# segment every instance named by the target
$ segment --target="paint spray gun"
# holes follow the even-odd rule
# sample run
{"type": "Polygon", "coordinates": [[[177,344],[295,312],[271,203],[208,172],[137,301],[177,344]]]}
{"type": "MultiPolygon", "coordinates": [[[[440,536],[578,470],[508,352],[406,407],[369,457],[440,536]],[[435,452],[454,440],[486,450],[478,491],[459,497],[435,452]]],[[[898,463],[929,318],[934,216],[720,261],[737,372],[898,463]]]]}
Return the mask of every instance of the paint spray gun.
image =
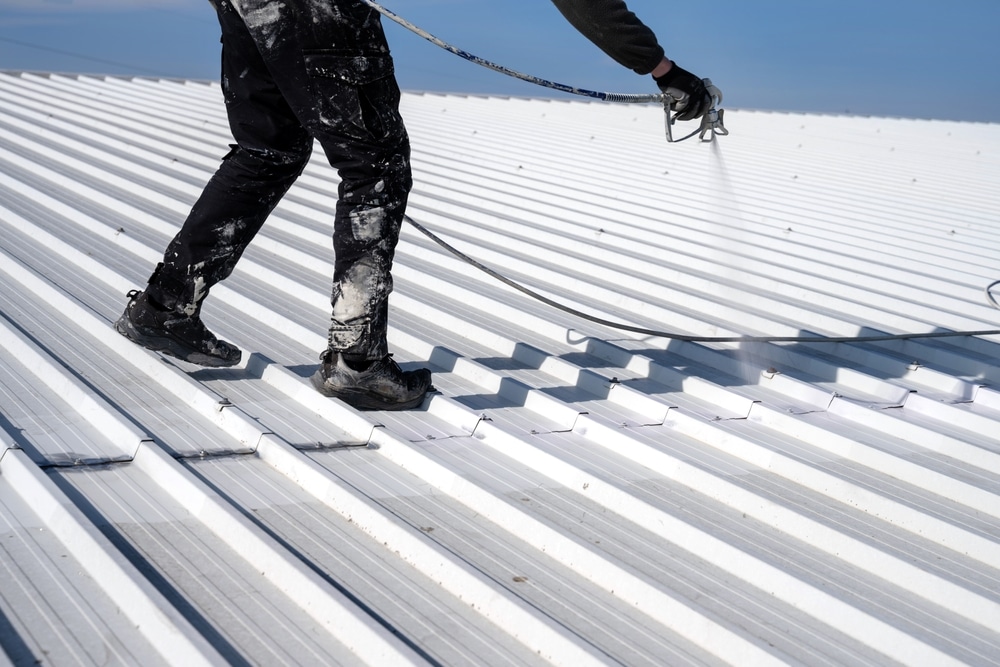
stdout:
{"type": "Polygon", "coordinates": [[[711,142],[718,136],[724,136],[730,134],[723,124],[724,109],[718,108],[723,98],[721,91],[706,77],[703,82],[712,100],[711,108],[702,117],[699,129],[679,139],[673,139],[672,125],[676,121],[678,113],[671,117],[671,105],[679,100],[668,93],[664,93],[662,97],[666,118],[665,122],[667,141],[673,143],[683,141],[697,134],[702,142],[711,142]]]}

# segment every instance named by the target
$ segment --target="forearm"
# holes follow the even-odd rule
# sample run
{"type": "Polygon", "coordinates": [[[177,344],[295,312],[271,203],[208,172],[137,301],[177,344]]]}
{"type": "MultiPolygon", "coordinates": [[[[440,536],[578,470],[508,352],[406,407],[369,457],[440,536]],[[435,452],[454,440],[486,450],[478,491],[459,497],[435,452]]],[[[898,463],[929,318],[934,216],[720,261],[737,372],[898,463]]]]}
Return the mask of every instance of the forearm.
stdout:
{"type": "Polygon", "coordinates": [[[666,59],[654,33],[629,10],[623,0],[551,0],[564,16],[577,30],[619,63],[639,74],[648,74],[657,72],[661,75],[670,69],[670,61],[666,59]]]}

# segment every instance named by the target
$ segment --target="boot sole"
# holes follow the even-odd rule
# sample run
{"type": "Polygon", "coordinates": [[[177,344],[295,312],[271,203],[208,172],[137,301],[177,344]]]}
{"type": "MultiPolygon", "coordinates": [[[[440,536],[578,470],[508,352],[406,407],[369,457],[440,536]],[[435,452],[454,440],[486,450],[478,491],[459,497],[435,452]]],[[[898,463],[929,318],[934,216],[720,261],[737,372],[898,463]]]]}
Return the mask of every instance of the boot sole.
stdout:
{"type": "Polygon", "coordinates": [[[144,333],[130,322],[125,314],[114,324],[117,332],[132,342],[147,349],[194,364],[207,367],[230,367],[239,363],[242,357],[242,353],[234,360],[230,360],[205,354],[201,352],[192,350],[169,337],[144,333]]]}
{"type": "Polygon", "coordinates": [[[336,398],[359,410],[379,410],[398,411],[412,409],[421,405],[427,394],[434,388],[430,386],[418,396],[404,401],[396,402],[387,401],[384,396],[362,389],[332,389],[326,386],[322,375],[318,372],[309,378],[314,387],[322,394],[328,397],[336,398]]]}

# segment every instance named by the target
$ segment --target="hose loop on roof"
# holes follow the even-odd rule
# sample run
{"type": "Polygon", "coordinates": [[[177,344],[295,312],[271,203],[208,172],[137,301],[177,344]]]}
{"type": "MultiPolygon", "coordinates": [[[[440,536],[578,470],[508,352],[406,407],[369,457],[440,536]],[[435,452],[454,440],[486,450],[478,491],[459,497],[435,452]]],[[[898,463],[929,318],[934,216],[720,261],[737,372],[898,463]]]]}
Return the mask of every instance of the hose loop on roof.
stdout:
{"type": "MultiPolygon", "coordinates": [[[[431,240],[461,260],[482,271],[506,285],[532,298],[552,307],[585,320],[616,329],[656,337],[688,342],[700,342],[723,343],[735,342],[758,343],[783,342],[798,343],[844,343],[877,342],[903,340],[1000,335],[1000,329],[973,331],[916,333],[842,337],[806,336],[694,336],[645,328],[612,321],[594,316],[564,305],[516,282],[479,262],[452,246],[405,213],[404,219],[431,240]]],[[[999,280],[987,287],[987,297],[996,308],[1000,307],[989,292],[990,288],[1000,284],[999,280]]]]}

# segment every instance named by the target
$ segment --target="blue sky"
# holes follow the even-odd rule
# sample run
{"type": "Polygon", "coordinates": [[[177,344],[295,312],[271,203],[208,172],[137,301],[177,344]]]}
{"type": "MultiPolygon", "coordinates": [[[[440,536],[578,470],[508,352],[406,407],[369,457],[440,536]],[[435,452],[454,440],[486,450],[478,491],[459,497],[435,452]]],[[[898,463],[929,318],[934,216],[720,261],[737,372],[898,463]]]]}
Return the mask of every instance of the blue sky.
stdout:
{"type": "MultiPolygon", "coordinates": [[[[724,91],[726,107],[1000,122],[1000,0],[717,0],[713,2],[630,0],[629,7],[657,33],[669,56],[700,76],[710,77],[724,91]]],[[[215,15],[207,0],[0,0],[0,69],[168,76],[216,80],[218,76],[219,43],[215,15]]],[[[579,87],[617,92],[655,92],[650,81],[618,66],[571,29],[548,0],[384,0],[387,7],[439,37],[477,55],[521,71],[579,87]]],[[[560,95],[467,63],[386,21],[401,86],[405,89],[521,95],[560,95]]]]}

